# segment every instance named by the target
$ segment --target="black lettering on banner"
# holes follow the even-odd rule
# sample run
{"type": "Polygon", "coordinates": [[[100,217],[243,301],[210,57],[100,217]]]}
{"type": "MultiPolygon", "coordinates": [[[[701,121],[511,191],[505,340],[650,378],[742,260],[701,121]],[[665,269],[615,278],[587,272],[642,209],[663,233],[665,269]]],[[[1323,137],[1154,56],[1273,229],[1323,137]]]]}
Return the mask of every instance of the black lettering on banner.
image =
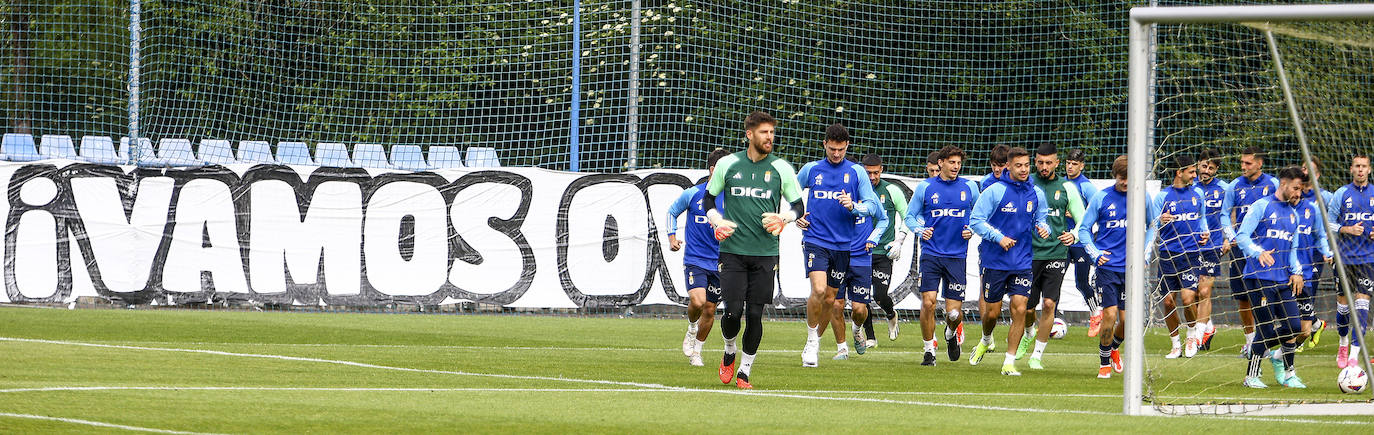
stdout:
{"type": "MultiPolygon", "coordinates": [[[[499,292],[486,294],[474,292],[457,285],[452,278],[449,282],[454,298],[493,304],[506,305],[514,302],[524,295],[532,285],[537,271],[537,265],[533,249],[522,231],[533,197],[533,184],[530,179],[517,173],[500,171],[479,171],[466,174],[442,189],[451,214],[457,213],[455,199],[464,189],[481,184],[497,184],[515,186],[521,194],[517,210],[506,218],[492,216],[487,219],[487,225],[510,239],[519,249],[522,267],[518,280],[511,287],[499,292]]],[[[448,220],[450,256],[447,270],[452,270],[456,261],[462,261],[479,266],[485,259],[480,250],[470,244],[457,232],[451,215],[448,220]]]]}
{"type": "MultiPolygon", "coordinates": [[[[676,304],[686,305],[691,301],[684,290],[679,292],[671,277],[670,266],[666,264],[663,251],[664,246],[660,239],[653,216],[661,211],[653,209],[652,203],[647,201],[649,214],[649,252],[651,256],[651,269],[647,278],[648,284],[652,285],[653,275],[657,274],[667,297],[676,304]]],[[[668,173],[653,173],[642,178],[638,184],[646,199],[648,198],[648,191],[650,187],[658,185],[671,185],[687,189],[694,185],[688,178],[680,174],[668,173]]]]}
{"type": "MultiPolygon", "coordinates": [[[[566,294],[574,304],[585,308],[630,306],[640,303],[651,289],[655,270],[653,258],[656,249],[655,236],[647,237],[648,243],[645,261],[645,274],[637,291],[632,293],[617,295],[589,295],[580,290],[573,280],[568,266],[569,232],[569,216],[575,211],[571,209],[573,200],[581,190],[601,184],[614,183],[623,183],[639,188],[646,213],[647,226],[652,234],[654,226],[648,204],[648,199],[639,186],[640,179],[636,176],[624,174],[596,174],[579,177],[570,183],[564,192],[558,209],[559,213],[555,232],[557,236],[556,247],[558,258],[560,281],[566,294]]],[[[608,215],[614,211],[602,210],[608,215]]]]}
{"type": "Polygon", "coordinates": [[[72,164],[62,169],[64,183],[71,188],[66,199],[70,232],[86,264],[88,275],[97,294],[110,300],[133,304],[145,304],[161,296],[162,273],[166,252],[163,248],[169,237],[176,182],[157,169],[139,168],[126,173],[126,167],[89,164],[72,164]],[[132,240],[118,236],[141,230],[133,227],[145,224],[159,226],[157,240],[132,240]],[[112,205],[114,210],[105,208],[101,205],[112,205]],[[112,192],[115,198],[103,197],[112,192]]]}
{"type": "Polygon", "coordinates": [[[67,212],[66,201],[62,200],[69,188],[55,166],[47,164],[31,164],[18,168],[11,177],[7,195],[10,208],[6,222],[5,249],[5,285],[9,300],[13,302],[61,302],[71,294],[72,280],[69,245],[66,235],[68,230],[64,216],[67,212]],[[36,278],[40,281],[51,281],[50,288],[26,288],[24,281],[31,281],[36,278]],[[43,263],[52,260],[51,269],[33,270],[34,262],[43,263]],[[51,293],[46,296],[29,297],[23,290],[33,293],[51,293]],[[20,260],[25,262],[23,270],[18,270],[20,260]],[[54,257],[41,258],[40,253],[54,257]],[[45,280],[42,274],[53,274],[45,280]],[[38,228],[20,228],[27,221],[25,226],[38,228]],[[51,252],[43,252],[49,246],[51,252]],[[49,222],[51,226],[42,225],[49,222]]]}
{"type": "MultiPolygon", "coordinates": [[[[230,196],[224,199],[230,208],[227,222],[237,230],[237,217],[247,214],[237,207],[233,198],[234,189],[240,185],[240,178],[234,171],[221,166],[209,166],[200,168],[168,169],[163,172],[165,176],[174,180],[174,187],[162,244],[157,253],[156,290],[179,303],[200,303],[213,301],[217,293],[216,281],[222,282],[220,287],[240,288],[244,291],[234,293],[245,294],[249,289],[246,267],[242,262],[235,265],[219,265],[217,261],[209,261],[196,265],[181,265],[199,267],[199,283],[193,290],[189,288],[169,288],[168,273],[183,273],[175,262],[187,255],[174,255],[173,248],[204,254],[217,246],[210,239],[214,236],[206,233],[212,230],[209,226],[217,217],[208,217],[204,223],[191,229],[200,243],[190,246],[175,243],[177,224],[190,224],[184,219],[178,220],[178,209],[183,206],[182,197],[190,183],[205,184],[219,182],[230,196]],[[230,282],[240,285],[230,286],[225,284],[230,282]]],[[[185,206],[194,207],[196,214],[215,204],[204,202],[215,198],[193,196],[185,206]]],[[[241,251],[244,240],[235,230],[226,234],[219,240],[241,251]]],[[[202,254],[195,257],[204,259],[202,254]]]]}
{"type": "Polygon", "coordinates": [[[442,244],[443,265],[451,265],[450,239],[453,235],[448,216],[450,201],[443,193],[447,180],[438,174],[427,172],[414,173],[386,173],[373,178],[364,193],[363,254],[361,269],[364,277],[362,284],[366,294],[376,296],[380,302],[434,305],[444,301],[449,294],[447,266],[431,270],[420,268],[405,274],[387,269],[378,270],[375,263],[394,253],[399,261],[391,266],[401,266],[428,260],[424,254],[436,244],[442,244]],[[392,189],[404,189],[407,183],[430,187],[441,202],[434,204],[418,203],[428,196],[424,193],[408,193],[394,199],[380,194],[392,189]],[[439,209],[441,222],[446,240],[438,240],[419,236],[424,230],[436,224],[425,220],[429,206],[439,209]],[[379,213],[378,206],[389,206],[398,202],[418,209],[404,209],[405,214],[386,216],[379,213]],[[396,239],[405,216],[413,216],[414,230],[410,235],[411,240],[403,241],[396,239]],[[397,248],[407,243],[414,249],[409,260],[405,260],[407,254],[397,248]],[[396,295],[387,290],[398,290],[423,292],[415,295],[396,295]],[[382,240],[368,239],[375,236],[386,237],[382,240]],[[377,230],[373,231],[373,225],[378,225],[377,230]]]}

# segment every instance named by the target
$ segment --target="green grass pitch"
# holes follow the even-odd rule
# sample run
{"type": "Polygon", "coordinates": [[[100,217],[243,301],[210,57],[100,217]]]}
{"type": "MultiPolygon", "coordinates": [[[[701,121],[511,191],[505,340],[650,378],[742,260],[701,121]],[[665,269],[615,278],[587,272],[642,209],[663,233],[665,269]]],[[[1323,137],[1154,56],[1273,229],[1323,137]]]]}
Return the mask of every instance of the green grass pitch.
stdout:
{"type": "MultiPolygon", "coordinates": [[[[743,392],[716,379],[722,343],[716,331],[703,352],[707,367],[690,367],[680,349],[686,321],[675,319],[477,315],[418,315],[159,310],[80,310],[0,308],[0,433],[103,432],[142,429],[210,433],[279,432],[712,432],[931,432],[1258,432],[1283,427],[1299,432],[1355,431],[1374,423],[1374,417],[1121,417],[1121,378],[1096,380],[1096,346],[1081,327],[1071,328],[1069,338],[1050,342],[1043,371],[1030,371],[1022,360],[1019,379],[998,375],[1006,328],[997,331],[998,349],[979,366],[942,359],[936,367],[919,367],[919,325],[905,322],[900,340],[888,341],[881,325],[879,347],[847,361],[831,361],[832,339],[822,339],[821,368],[800,368],[799,353],[806,332],[801,321],[767,321],[762,350],[753,370],[754,391],[743,392]]],[[[1351,400],[1335,389],[1334,337],[1299,356],[1300,373],[1312,388],[1301,391],[1277,387],[1255,392],[1239,386],[1243,362],[1234,355],[1240,332],[1223,330],[1213,351],[1188,361],[1163,361],[1168,339],[1153,330],[1147,345],[1165,400],[1248,402],[1351,400]]]]}

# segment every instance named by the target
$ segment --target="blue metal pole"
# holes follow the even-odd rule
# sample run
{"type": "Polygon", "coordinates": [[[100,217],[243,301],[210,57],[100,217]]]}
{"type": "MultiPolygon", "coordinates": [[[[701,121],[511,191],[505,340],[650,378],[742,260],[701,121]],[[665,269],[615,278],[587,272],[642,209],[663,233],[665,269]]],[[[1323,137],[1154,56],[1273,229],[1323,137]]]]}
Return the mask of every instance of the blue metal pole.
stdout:
{"type": "Polygon", "coordinates": [[[572,31],[573,35],[572,72],[570,123],[570,145],[569,150],[570,170],[574,172],[580,171],[579,158],[579,133],[580,85],[581,51],[580,22],[581,0],[574,0],[574,9],[572,31]]]}

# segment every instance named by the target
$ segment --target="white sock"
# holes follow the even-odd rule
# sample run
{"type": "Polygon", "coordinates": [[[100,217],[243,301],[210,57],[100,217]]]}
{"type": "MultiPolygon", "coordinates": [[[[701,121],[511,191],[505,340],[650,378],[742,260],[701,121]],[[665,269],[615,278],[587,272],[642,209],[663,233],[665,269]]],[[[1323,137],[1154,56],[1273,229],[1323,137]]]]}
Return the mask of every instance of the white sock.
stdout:
{"type": "Polygon", "coordinates": [[[1014,353],[1008,353],[1004,355],[1004,365],[1010,365],[1014,364],[1015,358],[1015,357],[1014,353]]]}
{"type": "Polygon", "coordinates": [[[1041,358],[1047,345],[1047,341],[1036,341],[1034,349],[1031,356],[1032,358],[1039,359],[1041,358]]]}
{"type": "Polygon", "coordinates": [[[694,321],[690,322],[689,321],[688,332],[689,334],[694,335],[698,332],[698,322],[694,321]]]}
{"type": "Polygon", "coordinates": [[[1171,343],[1173,348],[1179,348],[1181,347],[1180,336],[1178,335],[1171,335],[1170,337],[1171,343]]]}
{"type": "Polygon", "coordinates": [[[837,343],[837,352],[842,353],[846,353],[848,350],[848,343],[847,341],[845,342],[837,343]]]}
{"type": "Polygon", "coordinates": [[[739,371],[741,373],[747,377],[749,376],[752,365],[756,355],[744,353],[741,359],[741,363],[739,371]]]}
{"type": "Polygon", "coordinates": [[[935,340],[931,339],[933,340],[926,340],[925,339],[923,348],[925,352],[933,352],[935,348],[935,340]]]}
{"type": "Polygon", "coordinates": [[[704,345],[704,341],[694,339],[694,345],[693,343],[694,351],[695,353],[700,354],[703,346],[704,345]]]}
{"type": "Polygon", "coordinates": [[[725,343],[725,354],[737,354],[736,339],[732,338],[724,339],[725,343]]]}
{"type": "Polygon", "coordinates": [[[1255,333],[1251,332],[1252,333],[1246,333],[1244,334],[1245,340],[1245,346],[1248,347],[1252,343],[1254,339],[1255,333]]]}
{"type": "Polygon", "coordinates": [[[1206,333],[1213,333],[1215,332],[1215,328],[1213,323],[1210,319],[1207,323],[1207,328],[1206,333]]]}
{"type": "Polygon", "coordinates": [[[1356,345],[1351,345],[1350,350],[1349,356],[1350,360],[1358,361],[1361,354],[1361,348],[1356,345]]]}
{"type": "Polygon", "coordinates": [[[1344,336],[1339,338],[1339,346],[1349,346],[1350,342],[1350,338],[1348,336],[1344,336]]]}
{"type": "Polygon", "coordinates": [[[818,327],[808,326],[808,331],[807,340],[810,341],[819,340],[818,331],[818,327]]]}
{"type": "Polygon", "coordinates": [[[993,339],[991,335],[984,335],[982,339],[982,343],[989,346],[993,344],[993,339]]]}

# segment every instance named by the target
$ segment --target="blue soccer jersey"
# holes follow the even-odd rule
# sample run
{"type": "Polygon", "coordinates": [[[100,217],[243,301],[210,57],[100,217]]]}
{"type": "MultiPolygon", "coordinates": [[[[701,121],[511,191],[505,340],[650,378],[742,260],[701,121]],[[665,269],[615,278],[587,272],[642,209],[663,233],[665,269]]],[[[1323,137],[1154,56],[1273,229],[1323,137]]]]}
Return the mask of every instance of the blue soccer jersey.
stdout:
{"type": "Polygon", "coordinates": [[[1148,219],[1151,225],[1145,242],[1148,247],[1157,234],[1160,241],[1160,250],[1171,253],[1192,253],[1201,250],[1200,236],[1208,232],[1209,228],[1204,218],[1205,210],[1204,194],[1201,190],[1191,185],[1180,189],[1171,185],[1162,188],[1149,204],[1148,219]],[[1174,216],[1174,220],[1167,224],[1159,222],[1158,217],[1167,212],[1174,216]]]}
{"type": "Polygon", "coordinates": [[[966,258],[968,251],[968,241],[962,237],[962,233],[969,225],[972,210],[980,191],[979,186],[973,181],[960,178],[950,180],[934,177],[922,181],[915,187],[905,220],[906,225],[914,231],[920,240],[921,255],[945,258],[966,258]],[[921,236],[927,228],[933,229],[934,236],[927,240],[921,236]]]}
{"type": "MultiPolygon", "coordinates": [[[[684,228],[685,236],[684,264],[696,266],[709,270],[716,270],[718,266],[719,243],[714,237],[714,232],[706,217],[702,201],[706,192],[705,183],[686,189],[670,207],[668,211],[668,234],[675,235],[678,227],[677,217],[686,211],[687,217],[687,223],[684,228]]],[[[717,210],[723,210],[723,196],[716,196],[716,206],[717,210]]]]}
{"type": "Polygon", "coordinates": [[[1207,242],[1201,246],[1203,250],[1217,250],[1221,248],[1225,239],[1222,222],[1222,207],[1226,193],[1229,187],[1227,183],[1217,178],[1213,178],[1208,184],[1195,181],[1195,185],[1202,193],[1206,208],[1205,221],[1209,230],[1209,236],[1207,242]]]}
{"type": "Polygon", "coordinates": [[[1332,226],[1364,226],[1364,236],[1355,236],[1344,234],[1338,235],[1338,251],[1342,256],[1343,262],[1347,264],[1366,264],[1374,262],[1374,243],[1369,236],[1374,229],[1374,190],[1370,190],[1370,185],[1358,186],[1352,183],[1342,187],[1335,192],[1328,204],[1329,213],[1335,221],[1332,226]]]}
{"type": "Polygon", "coordinates": [[[1311,280],[1315,270],[1315,265],[1327,258],[1331,258],[1331,252],[1322,219],[1317,201],[1306,194],[1305,197],[1300,203],[1297,211],[1298,219],[1296,247],[1299,262],[1303,267],[1303,275],[1305,280],[1311,280]]]}
{"type": "Polygon", "coordinates": [[[872,216],[881,204],[863,167],[847,160],[834,164],[825,159],[805,164],[797,176],[801,188],[810,190],[806,198],[806,208],[810,225],[803,235],[803,242],[836,251],[848,251],[856,238],[862,237],[855,224],[857,216],[872,216]],[[850,210],[843,206],[838,199],[842,193],[848,193],[854,203],[854,209],[850,210]]]}
{"type": "MultiPolygon", "coordinates": [[[[1096,194],[1098,191],[1097,187],[1092,183],[1090,179],[1080,173],[1080,175],[1069,180],[1075,184],[1081,197],[1082,203],[1086,206],[1096,194]]],[[[1071,229],[1076,227],[1076,221],[1071,215],[1066,218],[1066,227],[1071,229]]],[[[1072,247],[1083,247],[1082,240],[1076,240],[1072,247]]]]}
{"type": "Polygon", "coordinates": [[[1273,197],[1266,197],[1252,203],[1250,209],[1245,215],[1236,237],[1236,243],[1247,257],[1244,269],[1245,278],[1282,282],[1288,281],[1290,274],[1302,275],[1302,268],[1294,241],[1298,231],[1298,212],[1293,205],[1273,197]],[[1259,257],[1265,251],[1272,251],[1273,264],[1267,266],[1260,264],[1259,257]]]}
{"type": "Polygon", "coordinates": [[[979,194],[970,219],[970,230],[983,239],[979,247],[979,253],[983,268],[996,270],[1011,271],[1030,270],[1032,261],[1032,242],[1037,227],[1049,230],[1046,220],[1048,210],[1044,192],[1028,181],[1013,181],[1005,176],[979,194]],[[1014,239],[1017,243],[1010,249],[1004,249],[998,244],[1004,236],[1014,239]]]}
{"type": "Polygon", "coordinates": [[[871,266],[872,255],[868,245],[878,246],[880,239],[891,223],[887,216],[886,210],[879,204],[874,216],[859,216],[855,218],[855,224],[859,234],[854,240],[850,249],[850,265],[871,266]]]}
{"type": "Polygon", "coordinates": [[[1222,230],[1227,240],[1234,240],[1236,236],[1235,227],[1248,212],[1254,202],[1272,195],[1278,190],[1279,184],[1278,179],[1268,174],[1262,173],[1254,180],[1241,176],[1230,182],[1223,198],[1221,219],[1223,226],[1222,230]]]}
{"type": "Polygon", "coordinates": [[[1126,261],[1127,215],[1127,194],[1114,188],[1110,188],[1097,193],[1086,208],[1084,220],[1079,227],[1079,239],[1083,241],[1085,249],[1096,265],[1101,256],[1106,255],[1108,261],[1100,265],[1099,268],[1120,273],[1125,271],[1126,261]]]}

